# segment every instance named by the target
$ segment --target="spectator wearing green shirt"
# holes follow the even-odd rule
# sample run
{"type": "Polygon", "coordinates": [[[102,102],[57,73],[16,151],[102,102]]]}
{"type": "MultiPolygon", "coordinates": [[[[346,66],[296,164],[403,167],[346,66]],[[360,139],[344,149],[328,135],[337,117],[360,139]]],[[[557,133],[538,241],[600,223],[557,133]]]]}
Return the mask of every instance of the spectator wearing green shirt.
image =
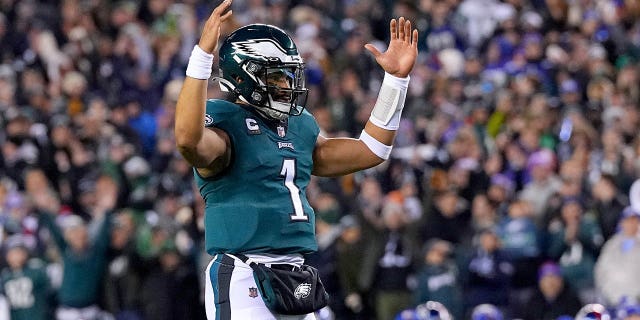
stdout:
{"type": "Polygon", "coordinates": [[[578,291],[583,303],[591,302],[595,296],[593,273],[595,262],[604,240],[596,219],[591,214],[584,214],[584,206],[578,198],[572,197],[563,200],[559,216],[552,219],[547,228],[547,256],[558,262],[566,282],[578,291]]]}
{"type": "Polygon", "coordinates": [[[107,252],[110,242],[111,212],[116,205],[118,190],[116,183],[109,176],[101,176],[96,183],[96,193],[99,197],[93,209],[93,218],[99,225],[97,232],[91,241],[85,222],[78,216],[73,215],[64,217],[61,221],[62,227],[61,229],[50,212],[58,212],[58,205],[57,200],[51,193],[31,194],[39,211],[39,217],[43,225],[48,228],[63,260],[64,267],[61,286],[57,294],[59,305],[56,311],[56,320],[73,320],[80,319],[93,320],[98,318],[101,312],[97,305],[99,298],[100,288],[107,264],[107,252]]]}
{"type": "Polygon", "coordinates": [[[11,320],[41,320],[50,319],[49,315],[50,309],[50,282],[47,276],[44,263],[37,259],[33,259],[29,260],[29,251],[20,235],[15,235],[7,240],[5,257],[7,261],[8,266],[1,271],[0,276],[0,293],[5,296],[9,306],[11,320]]]}

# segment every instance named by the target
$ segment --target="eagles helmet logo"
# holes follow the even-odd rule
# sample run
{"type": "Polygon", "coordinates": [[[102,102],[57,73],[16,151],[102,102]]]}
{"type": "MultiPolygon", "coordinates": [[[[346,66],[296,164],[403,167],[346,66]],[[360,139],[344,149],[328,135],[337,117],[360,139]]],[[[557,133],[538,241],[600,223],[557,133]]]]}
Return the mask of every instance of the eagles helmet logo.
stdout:
{"type": "Polygon", "coordinates": [[[237,41],[232,43],[232,47],[234,48],[236,53],[248,56],[258,57],[266,59],[275,57],[280,59],[283,62],[292,62],[301,60],[298,56],[293,56],[287,55],[286,50],[276,42],[274,40],[265,38],[263,39],[252,39],[244,41],[237,41]]]}
{"type": "Polygon", "coordinates": [[[294,292],[294,297],[297,299],[302,299],[308,297],[311,291],[311,284],[307,283],[301,283],[301,284],[297,286],[294,292]]]}

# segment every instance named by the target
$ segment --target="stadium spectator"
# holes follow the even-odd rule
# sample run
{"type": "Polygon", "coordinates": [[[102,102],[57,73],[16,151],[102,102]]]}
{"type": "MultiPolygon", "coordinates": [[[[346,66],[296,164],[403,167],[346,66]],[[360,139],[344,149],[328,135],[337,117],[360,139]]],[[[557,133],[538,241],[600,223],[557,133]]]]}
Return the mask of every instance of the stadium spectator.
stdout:
{"type": "Polygon", "coordinates": [[[407,225],[408,217],[402,205],[403,199],[400,193],[396,191],[385,196],[382,214],[384,229],[374,237],[369,239],[370,243],[363,259],[363,265],[361,277],[361,285],[364,290],[368,290],[374,299],[374,306],[377,319],[391,319],[396,314],[411,304],[411,295],[407,284],[408,278],[415,268],[416,242],[409,231],[411,226],[407,225]]]}
{"type": "Polygon", "coordinates": [[[555,158],[553,152],[547,149],[543,149],[532,153],[527,160],[527,167],[531,176],[531,181],[525,185],[519,196],[520,199],[525,200],[530,203],[534,220],[537,225],[542,225],[550,197],[559,190],[561,186],[561,182],[554,172],[555,158]]]}
{"type": "Polygon", "coordinates": [[[49,279],[46,272],[45,265],[41,259],[29,259],[29,250],[24,240],[21,235],[14,235],[6,241],[5,247],[6,257],[8,267],[2,270],[0,274],[0,294],[6,297],[10,310],[10,319],[15,320],[25,320],[29,319],[38,320],[50,319],[52,310],[51,309],[52,293],[49,279]]]}
{"type": "Polygon", "coordinates": [[[593,270],[596,258],[603,243],[603,238],[596,221],[592,216],[584,214],[583,204],[577,198],[569,198],[564,200],[560,210],[560,216],[553,219],[548,226],[547,253],[548,257],[557,261],[561,268],[563,276],[568,285],[578,292],[583,302],[587,303],[595,300],[593,277],[593,270]]]}
{"type": "Polygon", "coordinates": [[[138,320],[142,319],[142,302],[140,296],[141,295],[142,277],[147,268],[145,261],[137,252],[135,246],[135,237],[136,226],[132,212],[122,211],[114,219],[113,229],[111,233],[111,240],[110,261],[105,279],[104,297],[105,301],[105,310],[112,314],[118,320],[138,320]]]}
{"type": "Polygon", "coordinates": [[[306,263],[317,268],[323,282],[325,289],[334,299],[329,303],[329,307],[333,310],[339,309],[343,300],[338,275],[337,257],[338,253],[337,248],[338,244],[338,240],[342,233],[342,227],[339,223],[338,219],[341,214],[337,207],[337,203],[334,196],[330,194],[325,194],[318,197],[324,199],[325,204],[320,206],[316,206],[318,209],[316,223],[316,238],[318,242],[318,251],[311,254],[306,257],[306,263]]]}
{"type": "Polygon", "coordinates": [[[481,231],[486,229],[495,227],[498,221],[498,217],[496,208],[494,207],[485,194],[479,194],[474,197],[471,207],[471,213],[472,217],[471,222],[471,227],[474,234],[478,234],[481,231]]]}
{"type": "Polygon", "coordinates": [[[640,288],[640,278],[637,272],[637,267],[640,257],[640,245],[639,241],[640,221],[640,213],[631,207],[628,207],[623,211],[620,223],[620,231],[605,243],[595,266],[595,284],[600,293],[608,304],[614,306],[621,302],[622,297],[637,297],[640,293],[638,288],[640,288]]]}
{"type": "Polygon", "coordinates": [[[468,310],[482,304],[491,304],[500,308],[507,309],[509,305],[509,288],[513,271],[513,266],[510,262],[504,251],[500,249],[500,241],[495,229],[490,227],[476,233],[473,250],[465,260],[462,268],[463,272],[465,299],[464,297],[465,309],[468,310]]]}
{"type": "Polygon", "coordinates": [[[198,277],[193,268],[186,263],[179,253],[175,243],[171,241],[165,241],[143,282],[141,289],[141,298],[143,305],[144,319],[170,320],[168,319],[183,320],[202,318],[204,309],[200,302],[198,295],[198,277]]]}
{"type": "Polygon", "coordinates": [[[547,262],[540,266],[538,274],[538,285],[534,294],[523,304],[515,311],[515,316],[524,319],[547,319],[552,320],[564,315],[573,315],[579,311],[581,304],[579,299],[573,288],[566,284],[564,281],[561,269],[558,265],[552,262],[547,262]]]}
{"type": "Polygon", "coordinates": [[[347,215],[342,218],[340,222],[343,229],[336,246],[337,252],[337,273],[340,284],[342,302],[335,302],[339,307],[344,309],[342,310],[338,309],[334,310],[337,318],[352,319],[365,319],[366,315],[364,309],[366,301],[364,301],[363,291],[359,283],[360,271],[362,270],[363,258],[368,247],[363,236],[361,222],[355,217],[351,215],[347,215]]]}
{"type": "MultiPolygon", "coordinates": [[[[244,23],[272,23],[284,29],[294,38],[307,65],[307,87],[312,87],[307,106],[327,136],[356,136],[370,114],[383,74],[361,48],[367,41],[385,49],[387,19],[401,15],[414,18],[420,33],[418,62],[414,68],[396,144],[388,164],[340,179],[322,179],[309,193],[331,195],[340,203],[336,221],[344,215],[357,215],[359,228],[347,227],[336,242],[339,277],[347,308],[334,310],[337,319],[375,318],[375,305],[353,279],[372,266],[362,258],[378,245],[374,241],[385,228],[382,212],[384,194],[401,188],[411,207],[412,227],[419,226],[419,237],[400,232],[420,249],[431,236],[423,236],[425,231],[455,240],[454,251],[481,261],[478,245],[471,248],[473,236],[508,218],[509,208],[525,194],[534,206],[532,218],[543,232],[553,224],[553,234],[541,233],[539,250],[547,255],[550,243],[563,244],[550,258],[570,257],[575,251],[563,237],[571,231],[562,220],[560,210],[567,197],[578,197],[582,207],[582,221],[593,214],[608,246],[593,254],[600,266],[593,275],[601,293],[622,288],[608,283],[635,274],[621,270],[634,253],[634,239],[618,230],[624,208],[637,200],[626,193],[640,174],[639,100],[640,96],[640,8],[635,1],[593,0],[571,1],[356,1],[280,0],[274,1],[234,0],[234,19],[221,30],[223,36],[244,23]],[[459,212],[451,228],[435,215],[437,195],[451,183],[459,212]],[[542,175],[552,176],[553,184],[534,183],[542,162],[533,160],[538,151],[552,155],[553,163],[542,175]],[[596,277],[610,268],[611,276],[596,277]],[[611,258],[612,252],[624,258],[611,258]]],[[[101,281],[99,307],[116,315],[128,308],[152,308],[134,298],[136,288],[114,305],[115,284],[147,281],[148,272],[113,270],[124,257],[135,260],[156,261],[165,241],[175,241],[184,268],[201,273],[211,257],[203,253],[203,203],[193,186],[193,169],[176,153],[173,126],[175,104],[191,49],[215,1],[51,1],[33,0],[0,2],[0,244],[17,235],[22,236],[32,258],[43,260],[53,291],[58,291],[63,272],[42,216],[34,213],[34,195],[53,195],[48,204],[60,203],[53,213],[61,223],[69,213],[82,217],[92,243],[101,221],[91,214],[96,202],[96,180],[105,173],[118,183],[118,210],[131,217],[121,225],[119,212],[105,264],[109,270],[101,281]]],[[[535,268],[515,274],[514,282],[537,276],[535,268]]],[[[223,98],[216,85],[209,86],[209,98],[223,98]]],[[[515,301],[506,301],[499,307],[508,310],[515,301]]],[[[609,309],[617,308],[618,301],[610,301],[609,309]]],[[[499,252],[513,245],[507,240],[499,252]]],[[[0,269],[9,266],[0,258],[0,269]]],[[[201,283],[198,302],[203,303],[201,283]]]]}
{"type": "Polygon", "coordinates": [[[523,200],[517,200],[510,205],[508,211],[508,215],[502,218],[498,225],[497,232],[499,237],[502,250],[513,267],[513,272],[509,290],[510,298],[510,303],[518,303],[534,289],[536,282],[536,271],[543,255],[541,244],[540,232],[533,221],[533,212],[529,203],[523,200]]]}
{"type": "Polygon", "coordinates": [[[451,243],[438,239],[433,239],[426,243],[423,252],[423,264],[419,268],[417,274],[417,286],[414,290],[414,300],[416,305],[422,304],[431,301],[437,301],[443,304],[449,311],[453,317],[459,319],[463,317],[462,290],[459,273],[453,259],[453,247],[451,243]]]}
{"type": "Polygon", "coordinates": [[[558,216],[561,209],[566,199],[574,199],[578,201],[583,201],[586,197],[584,187],[585,183],[584,179],[585,175],[585,169],[583,163],[577,160],[568,160],[561,163],[559,171],[559,176],[562,182],[562,183],[558,191],[550,197],[548,207],[541,222],[542,223],[541,227],[546,227],[553,218],[558,216]]]}
{"type": "Polygon", "coordinates": [[[436,191],[431,208],[428,210],[422,226],[422,238],[425,242],[433,238],[437,238],[458,244],[464,241],[463,236],[468,235],[470,212],[468,203],[458,194],[457,190],[451,188],[440,191],[436,191]]]}
{"type": "Polygon", "coordinates": [[[592,196],[595,203],[592,206],[592,210],[595,214],[605,239],[609,239],[616,233],[623,209],[629,204],[628,196],[620,192],[614,182],[610,177],[603,175],[593,185],[591,191],[592,196]]]}
{"type": "Polygon", "coordinates": [[[93,218],[100,223],[98,231],[91,240],[86,224],[78,215],[69,215],[62,219],[62,230],[58,225],[52,213],[59,212],[57,200],[50,194],[43,193],[31,195],[39,211],[38,215],[43,224],[50,232],[63,260],[64,268],[61,287],[58,291],[57,298],[60,304],[56,311],[56,320],[69,320],[81,318],[96,319],[100,316],[101,311],[98,305],[102,280],[107,262],[107,250],[109,246],[112,211],[116,205],[118,189],[114,181],[106,176],[102,176],[96,183],[96,191],[100,196],[96,203],[92,213],[93,218]]]}

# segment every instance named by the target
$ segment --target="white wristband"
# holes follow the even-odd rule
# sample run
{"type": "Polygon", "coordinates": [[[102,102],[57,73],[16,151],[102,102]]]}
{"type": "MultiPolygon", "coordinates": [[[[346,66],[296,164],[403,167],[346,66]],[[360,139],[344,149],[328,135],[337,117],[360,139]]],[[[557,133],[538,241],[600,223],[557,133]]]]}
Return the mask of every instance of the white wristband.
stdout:
{"type": "Polygon", "coordinates": [[[212,68],[214,56],[213,54],[210,54],[201,49],[198,45],[195,45],[192,51],[188,64],[186,71],[186,75],[193,78],[202,80],[206,80],[210,78],[212,73],[212,68]]]}
{"type": "Polygon", "coordinates": [[[359,138],[375,155],[382,159],[387,160],[389,157],[392,150],[392,146],[388,146],[384,144],[368,134],[365,130],[362,130],[361,134],[359,138]]]}
{"type": "Polygon", "coordinates": [[[408,86],[410,78],[408,75],[406,78],[399,78],[385,72],[385,76],[375,105],[369,120],[375,125],[386,130],[397,130],[399,126],[401,113],[404,106],[408,86]]]}

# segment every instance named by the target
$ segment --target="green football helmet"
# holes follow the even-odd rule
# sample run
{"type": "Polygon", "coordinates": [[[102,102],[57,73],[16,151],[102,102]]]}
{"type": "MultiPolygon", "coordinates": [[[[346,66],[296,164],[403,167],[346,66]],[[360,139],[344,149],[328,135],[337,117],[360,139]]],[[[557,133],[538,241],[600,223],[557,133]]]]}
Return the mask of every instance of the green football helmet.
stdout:
{"type": "Polygon", "coordinates": [[[289,35],[279,28],[270,25],[260,24],[252,24],[240,28],[229,35],[223,42],[219,51],[219,66],[220,74],[219,81],[222,90],[234,93],[238,99],[256,108],[259,113],[269,119],[278,120],[283,120],[292,115],[300,115],[305,107],[308,90],[305,86],[305,66],[295,44],[289,35]]]}

